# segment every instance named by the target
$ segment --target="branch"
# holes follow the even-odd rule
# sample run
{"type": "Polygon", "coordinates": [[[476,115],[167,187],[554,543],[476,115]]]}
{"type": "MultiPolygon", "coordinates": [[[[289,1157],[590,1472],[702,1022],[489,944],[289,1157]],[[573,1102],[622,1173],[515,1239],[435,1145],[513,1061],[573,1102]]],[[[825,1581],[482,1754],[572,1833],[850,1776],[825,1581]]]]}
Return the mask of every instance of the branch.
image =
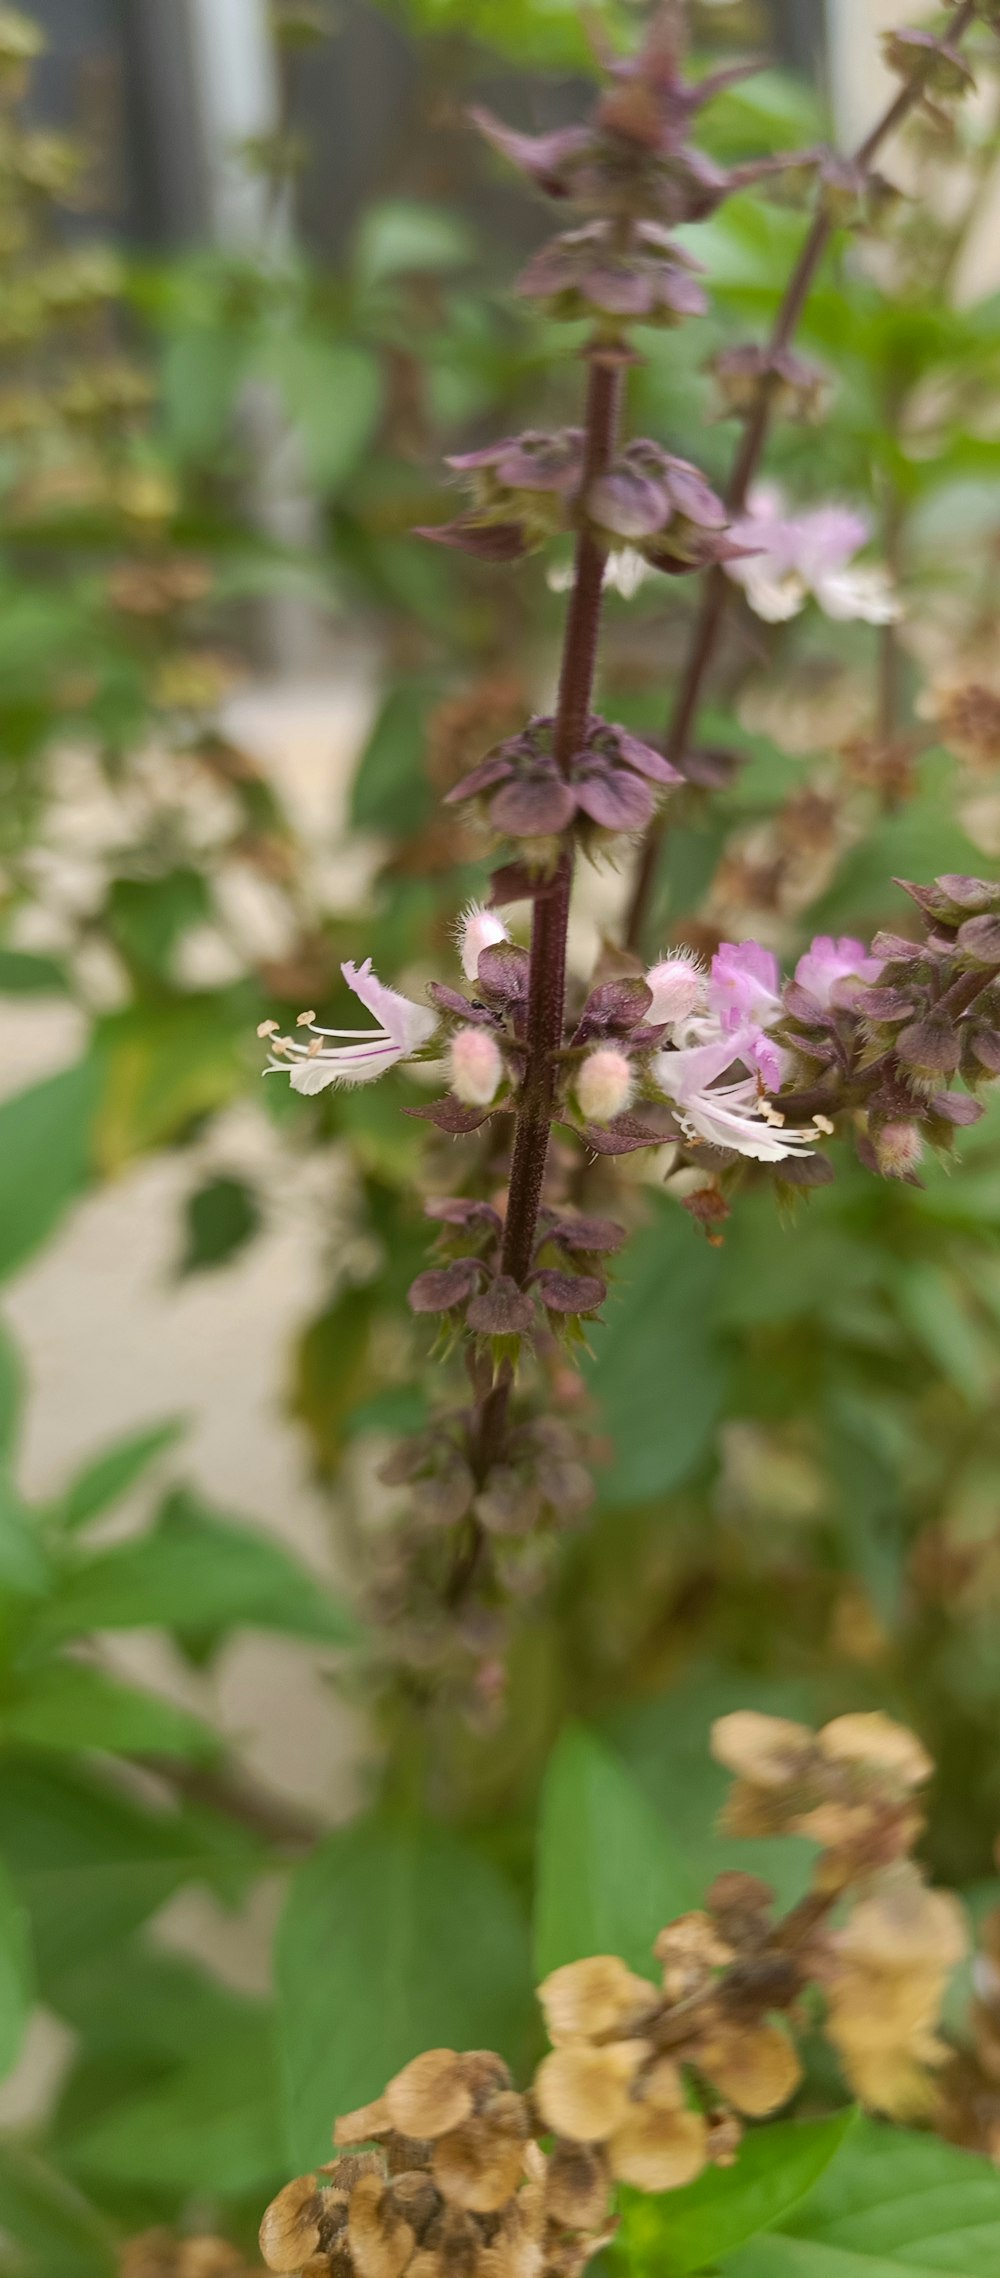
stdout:
{"type": "MultiPolygon", "coordinates": [[[[732,584],[721,567],[709,571],[686,662],[675,698],[664,747],[667,757],[678,767],[684,760],[732,592],[732,584]]],[[[828,212],[820,210],[813,221],[775,319],[768,345],[773,353],[786,349],[795,335],[836,223],[828,212]]],[[[773,413],[769,392],[764,388],[744,431],[725,496],[733,520],[745,510],[748,494],[761,463],[771,429],[773,413]]],[[[667,822],[662,817],[650,828],[639,861],[625,925],[625,946],[638,953],[644,939],[667,822]]],[[[867,166],[920,100],[934,59],[930,57],[914,71],[853,155],[856,166],[867,166]]],[[[964,0],[949,33],[950,45],[958,44],[971,27],[977,16],[977,0],[964,0]]]]}

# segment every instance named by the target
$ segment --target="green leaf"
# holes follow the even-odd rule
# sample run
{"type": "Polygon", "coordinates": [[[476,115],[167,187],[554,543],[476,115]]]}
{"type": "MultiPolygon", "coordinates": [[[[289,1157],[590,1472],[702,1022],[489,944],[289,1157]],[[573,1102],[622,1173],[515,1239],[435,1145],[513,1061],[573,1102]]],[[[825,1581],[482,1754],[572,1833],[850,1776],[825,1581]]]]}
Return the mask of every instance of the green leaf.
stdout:
{"type": "Polygon", "coordinates": [[[280,387],[289,416],[298,429],[309,476],[326,495],[339,490],[357,468],[370,444],[381,416],[382,390],[379,366],[373,355],[350,342],[331,341],[318,334],[289,330],[269,340],[262,361],[264,371],[280,387]]]}
{"type": "Polygon", "coordinates": [[[143,978],[167,979],[174,953],[185,933],[210,917],[212,905],[208,884],[201,873],[189,867],[179,867],[155,879],[115,878],[109,892],[105,915],[109,930],[126,963],[143,978]]]}
{"type": "Polygon", "coordinates": [[[584,1728],[572,1725],[563,1732],[550,1758],[543,1787],[539,1828],[534,1935],[535,1970],[540,1977],[562,1964],[598,1953],[621,1954],[636,1970],[652,1972],[652,1943],[667,1922],[700,1901],[702,1895],[665,1823],[621,1760],[584,1728]]]}
{"type": "Polygon", "coordinates": [[[711,1665],[695,1666],[678,1684],[658,1698],[622,1709],[610,1722],[609,1739],[671,1833],[675,1852],[697,1884],[697,1905],[716,1874],[735,1868],[758,1875],[774,1887],[780,1907],[790,1906],[805,1894],[816,1854],[814,1846],[799,1837],[738,1839],[718,1833],[715,1825],[731,1784],[728,1775],[710,1756],[710,1732],[714,1720],[742,1707],[817,1723],[824,1720],[824,1696],[805,1681],[763,1677],[747,1669],[724,1670],[711,1665]]]}
{"type": "Polygon", "coordinates": [[[191,1713],[162,1698],[115,1681],[90,1665],[66,1661],[45,1664],[26,1679],[23,1695],[0,1710],[0,1732],[20,1743],[47,1749],[161,1755],[207,1760],[218,1753],[220,1744],[212,1729],[191,1713]]]}
{"type": "Polygon", "coordinates": [[[934,2138],[862,2122],[832,2169],[781,2229],[742,2248],[725,2266],[726,2278],[904,2278],[938,2278],[995,2278],[1000,2264],[1000,2175],[989,2161],[945,2145],[934,2138]]]}
{"type": "Polygon", "coordinates": [[[305,1328],[293,1357],[292,1413],[309,1431],[317,1464],[324,1478],[334,1476],[350,1429],[360,1404],[378,1388],[373,1351],[373,1330],[379,1292],[372,1286],[344,1289],[327,1309],[305,1328]]]}
{"type": "Polygon", "coordinates": [[[19,1352],[5,1325],[0,1320],[0,1455],[10,1463],[16,1451],[24,1389],[23,1371],[19,1352]]]}
{"type": "Polygon", "coordinates": [[[426,767],[426,724],[429,707],[441,694],[442,682],[434,676],[415,675],[396,680],[383,702],[359,764],[352,791],[351,822],[359,829],[385,832],[395,840],[420,827],[431,810],[432,798],[426,767]]]}
{"type": "Polygon", "coordinates": [[[94,1129],[94,1144],[100,1170],[112,1175],[139,1153],[174,1141],[202,1117],[223,1107],[244,1084],[244,1053],[250,1008],[238,989],[230,993],[202,992],[156,1004],[145,1002],[113,1015],[102,1024],[99,1048],[106,1079],[94,1129]]]}
{"type": "Polygon", "coordinates": [[[889,1284],[901,1319],[932,1362],[966,1399],[985,1399],[991,1391],[995,1377],[994,1340],[978,1328],[963,1300],[963,1293],[945,1267],[926,1259],[895,1263],[889,1284]]]}
{"type": "Polygon", "coordinates": [[[5,1590],[20,1598],[43,1596],[49,1586],[50,1570],[33,1516],[22,1502],[4,1466],[0,1465],[0,1592],[5,1590]]]}
{"type": "Polygon", "coordinates": [[[261,1223],[260,1205],[252,1189],[241,1179],[221,1174],[209,1180],[188,1198],[185,1208],[185,1246],[178,1270],[182,1276],[222,1266],[240,1253],[257,1232],[261,1223]]]}
{"type": "Polygon", "coordinates": [[[15,995],[55,994],[67,995],[69,986],[66,971],[57,960],[48,956],[0,947],[0,993],[15,995]]]}
{"type": "Polygon", "coordinates": [[[284,2173],[284,2145],[280,2096],[271,2018],[263,2010],[234,2018],[219,2044],[204,2050],[146,2091],[134,2091],[93,2126],[70,2137],[73,2164],[87,2179],[166,2188],[176,2192],[231,2196],[254,2193],[264,2198],[284,2173]]]}
{"type": "Polygon", "coordinates": [[[203,1810],[151,1811],[114,1790],[96,1774],[49,1758],[7,1755],[0,1784],[0,1853],[30,1917],[42,1996],[57,2006],[61,1978],[96,1953],[112,1950],[171,1898],[181,1885],[195,1879],[225,1891],[242,1888],[248,1865],[258,1863],[258,1850],[245,1835],[203,1810]]]}
{"type": "Polygon", "coordinates": [[[181,461],[206,460],[218,452],[225,442],[238,387],[247,364],[247,336],[238,324],[227,323],[220,308],[217,323],[191,323],[178,328],[167,341],[160,372],[164,417],[170,443],[181,461]]]}
{"type": "Polygon", "coordinates": [[[395,2071],[427,2046],[494,2047],[519,2068],[533,2039],[534,2018],[527,1928],[505,1880],[477,1852],[442,1831],[373,1819],[334,1833],[295,1879],[277,1939],[276,1971],[287,2088],[289,2139],[292,2161],[305,2168],[327,2156],[333,2118],[376,2095],[395,2071]]]}
{"type": "Polygon", "coordinates": [[[0,2137],[0,2231],[15,2244],[17,2278],[112,2278],[119,2265],[109,2231],[95,2209],[51,2167],[18,2140],[0,2137]]]}
{"type": "Polygon", "coordinates": [[[4,1866],[0,1860],[0,2079],[6,2075],[18,2058],[33,1998],[34,1975],[28,1916],[4,1866]]]}
{"type": "Polygon", "coordinates": [[[47,1637],[71,1637],[92,1630],[157,1626],[200,1635],[239,1624],[276,1630],[340,1645],[356,1641],[357,1628],[350,1616],[280,1544],[263,1533],[219,1517],[185,1489],[167,1497],[152,1531],[97,1555],[87,1554],[66,1569],[40,1627],[47,1637]]]}
{"type": "Polygon", "coordinates": [[[89,1168],[91,1127],[99,1096],[98,1068],[94,1058],[89,1058],[0,1103],[0,1276],[10,1275],[49,1237],[66,1208],[86,1186],[89,1168]]]}
{"type": "Polygon", "coordinates": [[[654,2197],[630,2191],[623,2196],[622,2225],[611,2256],[612,2266],[637,2278],[681,2278],[713,2267],[721,2258],[758,2233],[769,2230],[804,2199],[839,2152],[857,2117],[850,2110],[823,2120],[781,2122],[748,2132],[731,2169],[710,2168],[691,2185],[654,2197]]]}
{"type": "Polygon", "coordinates": [[[93,1519],[106,1513],[125,1497],[159,1455],[175,1443],[185,1428],[183,1419],[177,1418],[141,1430],[108,1448],[84,1467],[55,1507],[53,1515],[65,1529],[74,1530],[84,1527],[93,1519]]]}
{"type": "Polygon", "coordinates": [[[613,1507],[669,1492],[696,1469],[710,1449],[725,1395],[728,1364],[714,1328],[713,1309],[722,1284],[721,1259],[697,1234],[688,1218],[674,1203],[660,1203],[627,1255],[607,1309],[606,1324],[591,1331],[595,1358],[590,1370],[615,1452],[610,1472],[600,1474],[602,1501],[613,1507]]]}
{"type": "Polygon", "coordinates": [[[385,200],[369,209],[359,225],[355,251],[355,272],[362,287],[382,283],[390,278],[413,274],[440,273],[466,266],[474,256],[474,242],[466,222],[450,209],[412,201],[385,200]]]}

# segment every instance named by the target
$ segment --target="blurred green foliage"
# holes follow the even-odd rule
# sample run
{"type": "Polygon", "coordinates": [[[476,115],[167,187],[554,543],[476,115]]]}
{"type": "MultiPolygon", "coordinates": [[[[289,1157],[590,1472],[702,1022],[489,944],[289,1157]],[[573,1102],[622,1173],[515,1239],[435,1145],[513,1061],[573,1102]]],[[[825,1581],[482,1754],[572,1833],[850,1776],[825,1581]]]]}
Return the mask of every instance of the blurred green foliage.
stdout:
{"type": "MultiPolygon", "coordinates": [[[[0,2138],[0,2270],[5,2278],[104,2278],[120,2235],[157,2221],[214,2222],[244,2240],[290,2161],[322,2158],[330,2121],[427,2041],[533,2050],[532,1970],[605,1946],[645,1969],[652,1932],[725,1865],[751,1866],[791,1899],[802,1885],[801,1845],[735,1845],[711,1832],[722,1785],[705,1748],[712,1716],[748,1704],[799,1716],[881,1704],[920,1729],[940,1767],[928,1842],[937,1871],[963,1888],[984,1883],[1000,1818],[997,1465],[1000,1454],[1000,1120],[995,1110],[917,1190],[873,1185],[849,1164],[782,1229],[752,1181],[718,1251],[652,1185],[627,1189],[641,1237],[623,1263],[586,1379],[605,1446],[598,1515],[517,1643],[507,1721],[486,1735],[397,1697],[381,1704],[377,1808],[331,1833],[252,1793],[207,1720],[114,1671],[115,1633],[154,1630],[184,1668],[206,1669],[232,1634],[265,1628],[319,1647],[333,1671],[360,1663],[358,1621],[273,1538],[213,1509],[184,1478],[173,1420],[102,1451],[43,1508],[18,1491],[19,1363],[0,1347],[0,2067],[12,2065],[39,2009],[66,2029],[68,2053],[45,2119],[0,2138]],[[288,1885],[272,2001],[241,1995],[157,1937],[158,1919],[180,1891],[203,1891],[237,1914],[278,1877],[288,1885]]],[[[559,606],[536,571],[509,583],[413,543],[411,524],[436,515],[440,455],[497,429],[572,416],[574,376],[551,332],[504,299],[511,257],[444,187],[376,204],[334,275],[291,245],[256,262],[204,251],[128,275],[92,270],[70,315],[37,296],[6,395],[36,403],[0,436],[0,763],[4,800],[0,993],[76,1007],[82,1042],[70,1065],[0,1103],[0,1273],[10,1278],[41,1253],[84,1194],[162,1148],[191,1164],[175,1269],[185,1275],[234,1268],[266,1224],[268,1199],[243,1172],[205,1168],[201,1146],[231,1103],[258,1097],[255,1022],[335,997],[340,957],[369,953],[386,974],[443,970],[455,908],[480,877],[470,848],[437,821],[438,795],[488,741],[484,724],[547,685],[559,606]],[[304,834],[216,708],[237,660],[254,658],[255,610],[288,598],[320,607],[380,650],[382,699],[352,787],[346,843],[376,849],[355,909],[325,905],[304,834]],[[278,542],[253,513],[254,390],[291,436],[319,513],[313,550],[278,542]],[[233,932],[227,889],[235,868],[278,898],[286,945],[280,956],[233,932]],[[105,817],[80,900],[62,871],[75,782],[105,817]],[[142,349],[127,419],[108,376],[107,333],[142,349]],[[193,980],[186,952],[206,933],[228,950],[228,979],[193,980]],[[67,409],[67,383],[92,373],[90,408],[67,409]]],[[[669,843],[657,916],[665,936],[713,917],[753,931],[760,877],[809,795],[827,817],[820,858],[765,914],[792,957],[809,936],[903,922],[893,876],[990,867],[991,788],[915,727],[914,698],[940,660],[925,631],[937,619],[952,648],[989,641],[1000,507],[1000,296],[952,298],[963,220],[899,219],[890,262],[833,249],[802,332],[838,381],[828,425],[777,438],[772,468],[799,498],[843,495],[869,504],[911,605],[914,639],[892,647],[893,717],[883,716],[887,650],[867,627],[736,628],[704,733],[747,759],[727,792],[690,798],[669,843]],[[901,782],[839,762],[845,712],[905,759],[901,782]]],[[[739,2168],[627,2213],[616,2263],[680,2273],[722,2265],[732,2278],[841,2278],[924,2268],[901,2212],[915,2192],[935,2195],[935,2268],[992,2278],[1000,2248],[1000,2180],[950,2146],[817,2116],[755,2134],[739,2168]]],[[[336,1520],[363,1528],[355,1484],[389,1432],[420,1419],[422,1346],[403,1303],[425,1242],[413,1182],[427,1143],[392,1085],[303,1105],[267,1086],[259,1103],[293,1175],[315,1158],[336,1165],[349,1221],[328,1229],[329,1288],[296,1335],[284,1391],[336,1520]]],[[[630,385],[633,422],[722,471],[733,430],[705,422],[711,349],[768,324],[802,233],[801,217],[745,195],[697,237],[711,272],[712,314],[678,334],[650,335],[630,385]]],[[[567,71],[585,63],[580,11],[557,0],[400,0],[399,13],[476,80],[485,63],[567,71]]],[[[609,610],[608,710],[656,727],[693,602],[658,585],[609,610]]],[[[710,124],[723,157],[816,136],[814,97],[771,72],[720,102],[710,124]]],[[[971,222],[994,155],[993,127],[977,112],[962,179],[971,222]]],[[[24,203],[16,165],[0,184],[5,211],[24,203]]],[[[32,207],[51,262],[59,220],[32,207]]],[[[942,160],[929,126],[917,160],[942,160]]]]}

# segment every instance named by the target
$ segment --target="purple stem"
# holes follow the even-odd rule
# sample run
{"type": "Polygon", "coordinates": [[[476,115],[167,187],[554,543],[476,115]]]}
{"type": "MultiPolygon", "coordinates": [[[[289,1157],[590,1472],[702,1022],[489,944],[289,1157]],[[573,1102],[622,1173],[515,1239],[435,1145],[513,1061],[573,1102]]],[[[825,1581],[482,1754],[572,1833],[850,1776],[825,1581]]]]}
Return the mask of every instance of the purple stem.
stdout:
{"type": "MultiPolygon", "coordinates": [[[[553,1118],[558,1053],[563,1043],[567,935],[573,875],[572,841],[560,854],[554,887],[534,903],[526,1026],[527,1054],[515,1134],[500,1271],[523,1287],[533,1262],[553,1118]]],[[[574,584],[565,629],[554,735],[555,758],[564,773],[584,741],[590,714],[597,657],[606,552],[585,527],[577,541],[574,584]]],[[[608,469],[614,453],[621,388],[621,367],[594,358],[591,363],[586,406],[586,438],[581,492],[608,469]]],[[[483,1478],[503,1446],[511,1381],[509,1371],[501,1374],[476,1410],[471,1445],[473,1468],[483,1478]]]]}

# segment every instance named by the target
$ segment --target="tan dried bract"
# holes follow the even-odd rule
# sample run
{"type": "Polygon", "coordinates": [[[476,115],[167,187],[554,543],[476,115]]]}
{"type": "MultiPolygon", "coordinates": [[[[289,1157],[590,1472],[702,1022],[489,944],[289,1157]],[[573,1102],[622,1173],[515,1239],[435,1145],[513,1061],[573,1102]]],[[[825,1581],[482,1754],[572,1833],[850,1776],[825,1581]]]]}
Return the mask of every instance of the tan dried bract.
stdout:
{"type": "Polygon", "coordinates": [[[814,1754],[815,1739],[809,1728],[793,1721],[747,1710],[735,1712],[716,1721],[712,1729],[712,1754],[724,1767],[756,1787],[781,1789],[802,1775],[814,1754]]]}
{"type": "Polygon", "coordinates": [[[635,2105],[611,2141],[610,2156],[616,2178],[648,2192],[672,2190],[695,2180],[708,2162],[708,2126],[703,2114],[688,2109],[667,2112],[640,2103],[635,2105]]]}
{"type": "Polygon", "coordinates": [[[623,2122],[627,2113],[631,2084],[647,2052],[644,2041],[633,2039],[597,2046],[580,2042],[559,2047],[543,2060],[535,2081],[535,2098],[543,2118],[555,2132],[574,2141],[595,2143],[607,2140],[623,2122]]]}
{"type": "Polygon", "coordinates": [[[922,1786],[932,1777],[934,1767],[931,1759],[915,1735],[880,1712],[841,1716],[822,1728],[818,1736],[818,1745],[822,1755],[834,1762],[858,1766],[861,1770],[884,1775],[906,1791],[922,1786]]]}
{"type": "Polygon", "coordinates": [[[296,2273],[319,2249],[321,2200],[317,2175],[311,2174],[292,2180],[277,2196],[265,2213],[259,2231],[260,2249],[267,2267],[275,2273],[296,2273]]]}
{"type": "Polygon", "coordinates": [[[550,2039],[557,2046],[568,2039],[597,2037],[617,2030],[654,2006],[656,1995],[649,1981],[636,1975],[616,1956],[596,1956],[562,1966],[545,1978],[538,1991],[550,2039]]]}

